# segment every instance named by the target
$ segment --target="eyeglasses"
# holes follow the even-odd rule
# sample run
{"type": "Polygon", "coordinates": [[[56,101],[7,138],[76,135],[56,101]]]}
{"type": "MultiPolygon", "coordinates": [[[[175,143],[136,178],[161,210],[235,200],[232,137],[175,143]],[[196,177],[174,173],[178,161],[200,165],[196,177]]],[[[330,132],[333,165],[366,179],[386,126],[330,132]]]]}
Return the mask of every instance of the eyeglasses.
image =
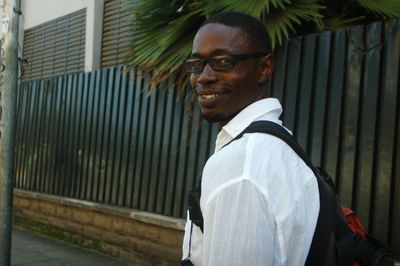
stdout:
{"type": "Polygon", "coordinates": [[[229,55],[219,55],[206,58],[189,58],[184,61],[184,66],[187,72],[192,73],[198,73],[202,72],[206,64],[209,63],[210,67],[215,71],[219,71],[228,70],[234,68],[236,62],[248,59],[262,57],[269,54],[265,52],[258,52],[256,53],[243,54],[229,55]]]}

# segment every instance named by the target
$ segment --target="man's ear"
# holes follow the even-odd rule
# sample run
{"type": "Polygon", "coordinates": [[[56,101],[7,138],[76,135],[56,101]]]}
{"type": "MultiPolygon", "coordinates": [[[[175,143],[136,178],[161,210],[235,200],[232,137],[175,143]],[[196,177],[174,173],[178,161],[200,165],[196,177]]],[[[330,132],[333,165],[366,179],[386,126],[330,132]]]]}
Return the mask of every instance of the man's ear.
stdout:
{"type": "Polygon", "coordinates": [[[272,54],[269,54],[261,59],[260,62],[260,68],[259,81],[258,79],[259,84],[264,84],[267,80],[272,74],[274,69],[275,63],[275,62],[274,58],[272,54]]]}

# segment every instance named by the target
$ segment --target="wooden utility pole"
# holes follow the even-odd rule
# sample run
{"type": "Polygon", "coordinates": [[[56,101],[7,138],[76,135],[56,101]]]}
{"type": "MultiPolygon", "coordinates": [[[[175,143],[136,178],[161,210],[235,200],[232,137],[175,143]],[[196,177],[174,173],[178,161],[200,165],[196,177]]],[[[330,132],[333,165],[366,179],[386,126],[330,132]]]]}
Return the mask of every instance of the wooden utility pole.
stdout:
{"type": "Polygon", "coordinates": [[[20,0],[1,0],[0,4],[3,4],[3,12],[0,36],[0,133],[0,266],[6,266],[10,265],[11,255],[12,212],[12,205],[13,183],[15,174],[14,165],[15,150],[16,106],[18,79],[18,33],[20,8],[21,4],[20,0]]]}

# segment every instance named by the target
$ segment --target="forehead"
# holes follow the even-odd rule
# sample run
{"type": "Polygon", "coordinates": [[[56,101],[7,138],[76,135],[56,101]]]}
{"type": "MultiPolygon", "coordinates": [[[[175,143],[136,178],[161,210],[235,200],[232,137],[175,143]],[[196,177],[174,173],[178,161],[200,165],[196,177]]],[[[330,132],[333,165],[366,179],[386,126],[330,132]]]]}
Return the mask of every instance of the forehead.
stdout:
{"type": "Polygon", "coordinates": [[[205,25],[199,29],[193,41],[192,54],[196,54],[206,56],[221,52],[247,52],[251,50],[251,45],[242,29],[228,26],[221,24],[214,23],[210,23],[205,25]]]}

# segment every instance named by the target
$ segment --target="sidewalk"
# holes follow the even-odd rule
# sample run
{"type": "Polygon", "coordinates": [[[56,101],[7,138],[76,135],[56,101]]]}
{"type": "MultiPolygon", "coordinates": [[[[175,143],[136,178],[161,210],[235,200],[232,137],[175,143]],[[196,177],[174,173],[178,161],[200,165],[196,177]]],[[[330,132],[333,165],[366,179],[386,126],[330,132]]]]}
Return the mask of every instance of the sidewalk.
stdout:
{"type": "Polygon", "coordinates": [[[14,266],[51,266],[91,266],[104,266],[108,265],[117,266],[128,265],[128,264],[111,257],[89,250],[78,247],[59,241],[40,236],[34,233],[29,232],[14,228],[12,234],[12,246],[11,265],[14,266]]]}
{"type": "MultiPolygon", "coordinates": [[[[116,259],[93,251],[73,246],[73,245],[43,237],[37,234],[14,228],[12,235],[12,248],[11,265],[14,266],[71,266],[105,266],[109,265],[114,266],[125,266],[129,264],[116,259]]],[[[397,261],[395,266],[400,266],[400,261],[397,261]]]]}

